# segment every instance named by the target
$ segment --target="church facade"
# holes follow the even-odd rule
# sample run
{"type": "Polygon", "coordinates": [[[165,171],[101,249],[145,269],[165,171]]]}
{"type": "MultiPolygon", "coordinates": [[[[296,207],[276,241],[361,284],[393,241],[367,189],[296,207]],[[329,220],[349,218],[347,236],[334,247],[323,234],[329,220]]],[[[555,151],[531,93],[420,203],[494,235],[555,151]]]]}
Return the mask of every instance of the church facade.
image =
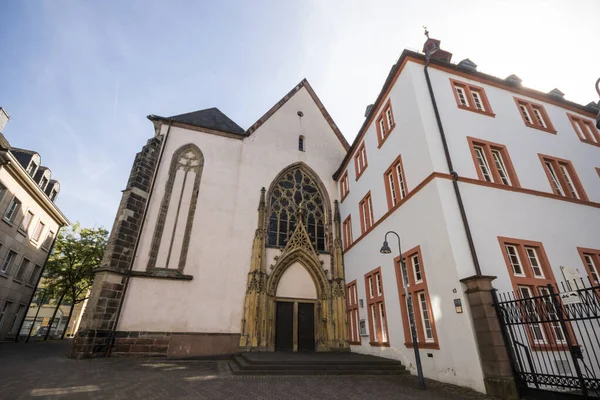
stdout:
{"type": "MultiPolygon", "coordinates": [[[[95,283],[72,350],[74,358],[132,354],[178,357],[235,353],[239,351],[350,351],[399,359],[415,374],[414,340],[408,323],[412,316],[425,376],[507,398],[516,393],[512,369],[494,306],[492,289],[516,292],[518,297],[545,299],[547,285],[558,286],[565,265],[593,285],[600,285],[600,227],[599,132],[593,127],[596,105],[583,106],[566,100],[558,89],[545,93],[523,87],[515,74],[503,80],[480,72],[470,59],[451,64],[452,54],[441,49],[439,40],[428,39],[422,53],[405,50],[392,68],[374,104],[367,107],[364,123],[350,147],[305,79],[246,131],[215,108],[167,118],[150,115],[156,134],[138,154],[120,204],[103,262],[97,270],[95,283]],[[392,254],[379,254],[385,238],[392,254]],[[398,249],[394,233],[398,234],[403,249],[398,249]]],[[[540,352],[540,343],[560,343],[562,332],[548,326],[523,345],[540,352]]]]}

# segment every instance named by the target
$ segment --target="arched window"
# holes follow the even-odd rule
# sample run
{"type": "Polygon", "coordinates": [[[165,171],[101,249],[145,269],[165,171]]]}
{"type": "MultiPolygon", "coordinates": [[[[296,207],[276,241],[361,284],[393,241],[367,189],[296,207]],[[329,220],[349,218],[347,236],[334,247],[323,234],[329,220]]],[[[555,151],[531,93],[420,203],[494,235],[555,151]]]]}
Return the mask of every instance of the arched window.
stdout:
{"type": "Polygon", "coordinates": [[[299,138],[299,142],[298,147],[299,151],[305,151],[305,139],[303,135],[300,135],[299,138]]]}
{"type": "Polygon", "coordinates": [[[284,174],[273,187],[269,200],[268,245],[280,247],[284,247],[294,231],[296,226],[296,214],[298,207],[302,204],[305,225],[309,236],[314,247],[317,251],[325,251],[325,206],[322,194],[315,180],[298,166],[284,174]]]}
{"type": "Polygon", "coordinates": [[[204,156],[198,147],[193,144],[188,144],[179,148],[172,156],[168,177],[165,186],[152,241],[148,266],[149,270],[156,268],[182,271],[185,268],[190,241],[190,237],[204,162],[204,156]]]}

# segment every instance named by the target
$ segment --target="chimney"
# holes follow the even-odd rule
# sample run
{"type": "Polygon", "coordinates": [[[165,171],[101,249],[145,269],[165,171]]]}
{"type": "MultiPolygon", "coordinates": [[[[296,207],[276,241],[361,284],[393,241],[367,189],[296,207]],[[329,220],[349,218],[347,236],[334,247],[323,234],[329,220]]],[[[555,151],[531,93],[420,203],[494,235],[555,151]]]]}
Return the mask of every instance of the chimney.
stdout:
{"type": "Polygon", "coordinates": [[[458,63],[458,67],[466,70],[473,71],[477,71],[477,66],[474,62],[467,58],[463,60],[458,63]]]}
{"type": "Polygon", "coordinates": [[[364,116],[365,118],[368,117],[368,116],[372,109],[374,104],[371,104],[367,106],[365,110],[364,116]]]}
{"type": "Polygon", "coordinates": [[[434,59],[446,62],[451,63],[452,53],[446,51],[441,49],[440,45],[441,41],[436,39],[433,39],[428,37],[428,38],[424,44],[422,52],[429,55],[432,59],[434,59]]]}
{"type": "Polygon", "coordinates": [[[512,74],[506,78],[505,79],[506,82],[514,86],[521,87],[522,79],[521,79],[517,76],[514,74],[512,74]]]}
{"type": "Polygon", "coordinates": [[[6,110],[1,107],[0,108],[0,132],[2,132],[6,124],[10,118],[10,117],[6,111],[6,110]]]}
{"type": "Polygon", "coordinates": [[[555,88],[549,92],[550,95],[554,97],[560,98],[564,98],[564,93],[557,88],[555,88]]]}

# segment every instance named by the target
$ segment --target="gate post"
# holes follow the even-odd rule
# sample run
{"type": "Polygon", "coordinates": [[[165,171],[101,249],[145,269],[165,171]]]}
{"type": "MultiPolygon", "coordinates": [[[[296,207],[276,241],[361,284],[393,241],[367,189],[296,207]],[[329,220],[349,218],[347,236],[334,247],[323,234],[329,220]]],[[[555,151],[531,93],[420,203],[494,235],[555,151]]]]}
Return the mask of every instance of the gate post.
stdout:
{"type": "Polygon", "coordinates": [[[472,276],[461,280],[466,287],[465,293],[470,307],[470,313],[473,323],[481,365],[484,376],[484,382],[487,394],[504,399],[519,399],[518,393],[506,345],[494,305],[492,294],[492,281],[497,278],[493,276],[472,276]]]}

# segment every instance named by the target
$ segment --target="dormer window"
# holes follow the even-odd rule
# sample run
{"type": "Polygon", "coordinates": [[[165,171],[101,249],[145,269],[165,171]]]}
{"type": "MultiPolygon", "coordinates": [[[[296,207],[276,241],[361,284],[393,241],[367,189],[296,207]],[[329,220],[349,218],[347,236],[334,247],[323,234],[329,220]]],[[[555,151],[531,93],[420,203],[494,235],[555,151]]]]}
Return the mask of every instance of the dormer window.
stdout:
{"type": "Polygon", "coordinates": [[[51,201],[54,201],[56,198],[58,193],[57,190],[53,189],[51,192],[49,197],[51,201]]]}
{"type": "Polygon", "coordinates": [[[32,161],[31,161],[28,167],[26,172],[31,176],[33,176],[35,173],[38,167],[36,163],[32,161]]]}
{"type": "Polygon", "coordinates": [[[304,152],[305,150],[305,139],[303,135],[300,135],[299,137],[298,146],[298,150],[304,152]]]}
{"type": "Polygon", "coordinates": [[[42,176],[42,178],[40,180],[39,186],[40,186],[42,190],[44,190],[49,182],[48,178],[46,176],[42,176]]]}

